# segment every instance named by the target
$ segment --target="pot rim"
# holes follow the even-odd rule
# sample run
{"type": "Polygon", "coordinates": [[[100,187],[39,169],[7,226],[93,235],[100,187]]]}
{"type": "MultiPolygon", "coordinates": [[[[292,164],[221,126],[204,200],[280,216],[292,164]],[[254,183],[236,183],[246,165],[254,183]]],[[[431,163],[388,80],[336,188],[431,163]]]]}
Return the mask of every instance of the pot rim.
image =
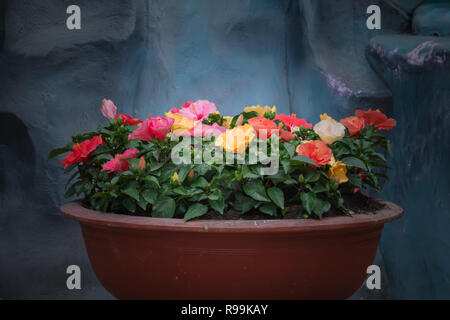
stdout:
{"type": "Polygon", "coordinates": [[[97,211],[83,207],[80,200],[66,203],[60,208],[63,215],[71,219],[79,221],[81,224],[96,227],[125,229],[152,230],[181,232],[236,233],[269,233],[292,232],[315,232],[336,230],[343,229],[363,229],[381,226],[385,223],[395,220],[401,217],[403,213],[403,209],[399,206],[389,201],[378,200],[386,206],[370,214],[356,214],[352,216],[346,216],[326,217],[321,220],[311,219],[281,219],[259,220],[195,220],[186,222],[182,219],[174,218],[161,218],[133,216],[111,213],[106,213],[97,211]]]}

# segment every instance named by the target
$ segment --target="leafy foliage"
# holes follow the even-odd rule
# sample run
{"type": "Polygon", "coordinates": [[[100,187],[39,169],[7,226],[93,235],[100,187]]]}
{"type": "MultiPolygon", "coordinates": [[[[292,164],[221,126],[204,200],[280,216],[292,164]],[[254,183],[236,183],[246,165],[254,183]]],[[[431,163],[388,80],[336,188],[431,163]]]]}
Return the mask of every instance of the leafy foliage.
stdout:
{"type": "MultiPolygon", "coordinates": [[[[163,218],[182,218],[186,221],[203,216],[212,210],[222,215],[230,209],[245,214],[252,211],[275,217],[283,216],[290,210],[300,206],[299,217],[322,217],[333,208],[346,214],[342,193],[364,188],[380,189],[378,179],[386,177],[383,171],[387,167],[384,152],[390,152],[389,140],[372,126],[367,126],[356,135],[350,136],[347,131],[346,136],[330,145],[335,160],[344,163],[348,170],[348,182],[341,183],[329,175],[331,163],[320,167],[308,156],[297,154],[297,147],[305,141],[321,140],[313,129],[301,127],[296,129],[294,138],[279,145],[276,158],[280,165],[275,175],[262,175],[260,171],[268,166],[261,163],[252,164],[248,161],[249,155],[223,153],[237,160],[232,163],[219,164],[213,161],[208,163],[176,164],[171,161],[171,153],[178,141],[172,141],[169,136],[163,140],[154,139],[147,141],[127,138],[138,127],[126,124],[120,118],[110,120],[107,126],[100,125],[96,131],[72,136],[72,142],[63,147],[53,150],[48,157],[50,159],[72,150],[75,145],[100,134],[104,142],[93,151],[86,162],[79,162],[67,167],[64,172],[71,173],[66,193],[66,197],[81,196],[89,207],[99,211],[163,218]],[[122,172],[101,171],[105,163],[129,149],[137,149],[139,153],[135,159],[129,159],[129,168],[122,172]]],[[[254,111],[242,113],[233,117],[230,125],[232,129],[241,115],[242,124],[259,115],[254,111]]],[[[215,112],[202,122],[206,125],[224,124],[224,117],[215,112]]],[[[203,141],[202,150],[210,150],[214,145],[214,137],[203,141]]],[[[265,112],[265,118],[275,119],[275,112],[265,112]]],[[[285,125],[278,120],[274,121],[286,130],[285,125]]],[[[263,142],[256,138],[251,142],[257,144],[263,142]]],[[[194,157],[193,149],[189,156],[194,157]]],[[[272,154],[271,145],[268,154],[272,154]]]]}

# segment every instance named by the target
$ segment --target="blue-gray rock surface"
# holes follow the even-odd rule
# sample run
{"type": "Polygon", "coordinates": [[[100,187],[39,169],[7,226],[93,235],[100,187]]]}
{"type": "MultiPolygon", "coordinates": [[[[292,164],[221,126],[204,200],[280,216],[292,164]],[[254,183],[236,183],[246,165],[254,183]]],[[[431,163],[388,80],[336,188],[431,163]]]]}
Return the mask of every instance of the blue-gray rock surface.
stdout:
{"type": "Polygon", "coordinates": [[[448,3],[443,3],[427,4],[419,6],[414,12],[412,23],[412,27],[413,33],[420,35],[433,36],[450,36],[450,2],[448,3]]]}
{"type": "Polygon", "coordinates": [[[407,299],[450,299],[450,259],[447,250],[450,245],[450,239],[448,235],[450,199],[450,172],[448,168],[450,161],[450,133],[448,124],[450,120],[450,38],[423,37],[407,35],[401,36],[382,36],[372,39],[368,52],[368,57],[371,64],[393,92],[393,116],[398,122],[391,135],[395,153],[389,162],[391,169],[389,173],[390,178],[384,186],[383,197],[404,207],[404,218],[385,226],[380,247],[384,262],[389,268],[388,274],[390,287],[393,297],[407,299]]]}

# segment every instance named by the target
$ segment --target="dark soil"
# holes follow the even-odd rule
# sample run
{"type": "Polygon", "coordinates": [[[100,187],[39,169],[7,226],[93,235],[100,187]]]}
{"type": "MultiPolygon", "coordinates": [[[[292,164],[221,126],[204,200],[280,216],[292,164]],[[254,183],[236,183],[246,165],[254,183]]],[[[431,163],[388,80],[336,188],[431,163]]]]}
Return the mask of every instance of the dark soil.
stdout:
{"type": "MultiPolygon", "coordinates": [[[[233,210],[230,210],[222,215],[216,212],[210,212],[200,218],[202,219],[225,220],[259,220],[282,219],[297,219],[302,218],[303,209],[301,205],[296,206],[292,206],[290,210],[282,217],[280,213],[276,217],[263,214],[255,210],[244,214],[233,210]]],[[[360,193],[353,194],[344,194],[344,206],[348,211],[349,214],[364,214],[373,213],[383,208],[385,205],[377,200],[366,196],[360,193]]],[[[323,217],[340,216],[345,215],[345,213],[333,207],[329,212],[325,213],[323,217]]]]}

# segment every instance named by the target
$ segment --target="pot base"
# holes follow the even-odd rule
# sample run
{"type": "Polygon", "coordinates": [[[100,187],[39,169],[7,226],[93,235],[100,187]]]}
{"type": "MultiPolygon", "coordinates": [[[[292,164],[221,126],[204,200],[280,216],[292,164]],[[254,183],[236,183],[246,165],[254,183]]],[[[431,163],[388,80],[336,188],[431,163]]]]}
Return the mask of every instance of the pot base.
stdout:
{"type": "Polygon", "coordinates": [[[366,269],[373,262],[384,223],[399,218],[403,210],[393,203],[385,202],[385,207],[375,214],[357,215],[350,217],[333,217],[320,220],[257,220],[253,221],[235,220],[200,220],[188,222],[178,219],[151,218],[102,213],[85,208],[77,201],[62,206],[63,215],[79,221],[91,263],[100,282],[111,294],[120,299],[256,299],[260,300],[275,299],[344,299],[350,297],[361,285],[367,276],[366,269]]]}

